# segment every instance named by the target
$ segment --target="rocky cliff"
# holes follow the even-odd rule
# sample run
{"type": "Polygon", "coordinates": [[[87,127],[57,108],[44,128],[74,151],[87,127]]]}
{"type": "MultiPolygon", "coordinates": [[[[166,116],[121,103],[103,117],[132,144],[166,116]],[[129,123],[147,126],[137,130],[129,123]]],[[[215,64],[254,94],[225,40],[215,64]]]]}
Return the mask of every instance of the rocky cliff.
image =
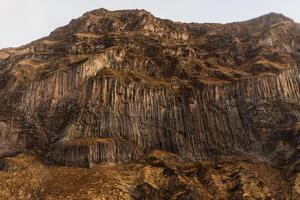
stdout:
{"type": "MultiPolygon", "coordinates": [[[[68,25],[52,32],[49,36],[20,47],[0,50],[0,155],[7,156],[31,150],[45,160],[70,166],[92,167],[96,164],[109,164],[136,161],[146,154],[156,150],[166,151],[177,156],[179,162],[185,163],[200,160],[214,160],[224,156],[239,157],[246,157],[252,162],[262,162],[281,168],[286,176],[295,180],[300,169],[299,151],[300,95],[299,59],[300,55],[300,26],[292,20],[282,15],[273,13],[244,22],[225,24],[176,23],[168,20],[159,19],[144,10],[110,11],[100,9],[85,14],[68,25]]],[[[139,187],[150,189],[146,184],[139,187]]],[[[137,191],[137,196],[146,194],[137,191]]]]}

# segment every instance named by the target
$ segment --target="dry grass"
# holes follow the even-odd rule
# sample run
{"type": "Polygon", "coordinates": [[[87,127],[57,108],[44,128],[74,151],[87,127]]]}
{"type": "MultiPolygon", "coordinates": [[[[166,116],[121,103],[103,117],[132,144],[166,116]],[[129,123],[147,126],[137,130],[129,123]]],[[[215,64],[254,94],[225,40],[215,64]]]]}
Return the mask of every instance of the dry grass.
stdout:
{"type": "Polygon", "coordinates": [[[47,68],[49,64],[49,62],[41,62],[33,60],[27,60],[22,60],[18,63],[17,63],[15,68],[12,70],[12,74],[15,76],[18,83],[19,84],[25,84],[37,79],[47,68]]]}
{"type": "MultiPolygon", "coordinates": [[[[173,155],[166,152],[160,152],[156,151],[150,155],[153,159],[136,163],[108,166],[97,165],[90,169],[60,166],[52,165],[48,166],[44,164],[33,154],[22,154],[18,156],[5,159],[9,166],[8,170],[0,171],[0,194],[2,199],[31,200],[39,199],[50,200],[94,200],[98,199],[103,200],[127,200],[132,199],[131,195],[136,186],[145,183],[151,186],[157,191],[164,191],[160,195],[168,195],[171,191],[174,194],[185,193],[187,188],[191,188],[198,193],[205,199],[209,200],[218,199],[235,199],[233,195],[241,193],[241,195],[247,195],[253,199],[265,199],[265,197],[273,197],[269,199],[282,199],[287,192],[288,183],[283,180],[278,170],[264,164],[234,160],[234,158],[228,158],[224,161],[211,162],[209,161],[186,164],[182,164],[174,162],[173,155]],[[166,169],[177,172],[171,176],[165,174],[166,169]]],[[[138,192],[147,195],[142,189],[138,192]]],[[[150,193],[150,196],[155,194],[150,193]]]]}
{"type": "Polygon", "coordinates": [[[82,146],[91,145],[99,143],[104,143],[109,144],[113,142],[113,139],[111,138],[82,138],[78,139],[73,139],[65,141],[63,141],[63,144],[69,146],[82,146]]]}
{"type": "Polygon", "coordinates": [[[61,41],[51,40],[43,40],[42,43],[48,46],[52,46],[57,44],[61,41]]]}
{"type": "Polygon", "coordinates": [[[7,58],[11,55],[5,52],[0,52],[0,60],[8,59],[7,58]]]}
{"type": "Polygon", "coordinates": [[[91,39],[98,39],[102,37],[103,36],[91,33],[76,33],[75,35],[80,38],[82,39],[86,38],[91,39]]]}

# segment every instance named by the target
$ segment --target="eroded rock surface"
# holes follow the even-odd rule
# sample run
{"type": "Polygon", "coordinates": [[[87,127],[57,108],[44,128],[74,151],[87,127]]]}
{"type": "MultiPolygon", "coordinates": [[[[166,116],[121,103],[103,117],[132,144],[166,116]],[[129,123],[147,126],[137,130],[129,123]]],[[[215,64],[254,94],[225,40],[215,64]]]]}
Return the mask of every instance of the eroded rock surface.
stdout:
{"type": "MultiPolygon", "coordinates": [[[[146,154],[156,150],[161,150],[175,154],[180,162],[194,162],[198,160],[210,160],[225,156],[239,157],[244,156],[255,162],[264,162],[278,169],[285,175],[276,180],[285,179],[293,189],[284,191],[281,196],[272,196],[274,188],[264,189],[251,199],[290,198],[291,193],[299,191],[299,156],[300,90],[299,86],[300,26],[292,20],[282,15],[273,13],[244,22],[225,24],[212,24],[180,23],[159,19],[144,10],[108,11],[103,8],[85,14],[64,27],[59,28],[46,37],[18,48],[9,48],[0,50],[0,158],[29,150],[33,150],[45,160],[70,166],[92,167],[97,164],[112,164],[136,161],[146,154]]],[[[148,183],[138,184],[131,194],[130,198],[147,199],[149,194],[156,194],[155,198],[192,199],[202,198],[195,188],[176,182],[174,177],[174,185],[166,183],[161,189],[148,183]]],[[[246,199],[248,187],[244,187],[243,178],[232,178],[233,193],[224,193],[224,198],[239,199],[246,199]]],[[[171,177],[178,172],[170,168],[166,171],[171,177]]]]}
{"type": "Polygon", "coordinates": [[[97,165],[90,169],[82,168],[48,165],[43,164],[38,158],[32,154],[21,154],[15,157],[5,159],[9,167],[4,171],[0,171],[0,196],[4,199],[12,199],[23,200],[42,199],[49,200],[53,199],[62,200],[68,199],[77,200],[93,200],[97,199],[124,200],[130,199],[137,200],[160,200],[165,199],[196,200],[203,199],[208,200],[239,199],[243,200],[272,199],[299,199],[299,195],[293,191],[299,190],[299,186],[294,190],[281,174],[280,170],[263,163],[254,163],[247,158],[226,157],[221,158],[217,161],[200,161],[189,163],[180,163],[176,156],[169,153],[156,151],[143,157],[137,162],[112,166],[104,165],[97,165]]]}

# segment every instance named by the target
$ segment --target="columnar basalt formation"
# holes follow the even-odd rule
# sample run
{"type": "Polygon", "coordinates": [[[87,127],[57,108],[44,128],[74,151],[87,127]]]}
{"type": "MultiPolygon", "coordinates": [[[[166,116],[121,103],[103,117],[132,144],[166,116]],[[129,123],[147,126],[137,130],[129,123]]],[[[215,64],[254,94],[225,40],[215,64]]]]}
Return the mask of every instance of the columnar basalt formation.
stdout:
{"type": "MultiPolygon", "coordinates": [[[[98,164],[111,164],[133,162],[131,171],[122,171],[123,167],[103,167],[104,172],[121,173],[118,177],[112,176],[106,179],[121,179],[122,191],[112,199],[197,199],[201,198],[212,199],[295,199],[299,198],[300,166],[299,152],[300,94],[299,64],[300,60],[300,25],[280,14],[273,13],[244,22],[225,24],[178,23],[157,18],[143,10],[110,11],[99,9],[85,14],[68,25],[52,32],[49,36],[20,47],[0,50],[0,177],[10,177],[11,170],[26,169],[32,180],[36,180],[35,186],[21,182],[26,190],[21,193],[29,195],[23,199],[45,199],[54,197],[53,188],[63,186],[50,178],[49,173],[59,179],[60,168],[64,168],[66,177],[73,181],[74,173],[83,177],[84,169],[41,165],[39,159],[74,167],[92,167],[98,164]],[[13,157],[20,152],[33,152],[40,157],[24,155],[1,160],[2,157],[13,157]],[[277,175],[271,178],[254,173],[255,169],[277,175]],[[43,176],[35,179],[36,174],[41,172],[43,176]],[[43,184],[50,187],[41,190],[43,184]],[[262,162],[266,164],[257,164],[251,162],[262,162]]],[[[0,196],[11,195],[11,184],[3,178],[0,196]]],[[[92,175],[82,181],[91,184],[93,176],[99,176],[98,172],[88,171],[92,175]]],[[[100,194],[105,195],[111,193],[111,189],[105,190],[103,185],[100,194]]],[[[61,188],[66,194],[63,198],[70,197],[69,188],[61,188]]]]}
{"type": "Polygon", "coordinates": [[[298,125],[300,121],[300,84],[299,69],[300,43],[300,26],[292,20],[282,15],[273,13],[244,22],[225,24],[215,24],[177,23],[156,18],[144,10],[110,11],[100,9],[85,14],[64,27],[59,28],[46,37],[18,48],[1,49],[0,54],[0,156],[12,155],[27,150],[33,150],[47,160],[71,166],[92,166],[96,164],[122,163],[137,160],[142,156],[155,150],[161,150],[176,154],[181,161],[210,160],[226,155],[237,156],[249,156],[256,160],[267,162],[279,166],[291,166],[291,173],[297,173],[298,168],[298,125]]]}

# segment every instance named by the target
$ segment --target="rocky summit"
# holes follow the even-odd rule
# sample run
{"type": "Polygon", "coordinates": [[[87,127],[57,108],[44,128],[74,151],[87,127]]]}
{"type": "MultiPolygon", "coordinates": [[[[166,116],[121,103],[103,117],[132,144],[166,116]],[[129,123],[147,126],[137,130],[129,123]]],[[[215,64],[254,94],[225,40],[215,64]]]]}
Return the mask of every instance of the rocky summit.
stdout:
{"type": "Polygon", "coordinates": [[[300,200],[300,24],[280,14],[272,13],[247,21],[225,24],[180,23],[157,18],[145,10],[108,11],[102,8],[87,13],[54,31],[48,36],[17,48],[0,49],[0,199],[6,200],[57,199],[102,200],[106,199],[161,200],[216,200],[290,200],[300,200]]]}

